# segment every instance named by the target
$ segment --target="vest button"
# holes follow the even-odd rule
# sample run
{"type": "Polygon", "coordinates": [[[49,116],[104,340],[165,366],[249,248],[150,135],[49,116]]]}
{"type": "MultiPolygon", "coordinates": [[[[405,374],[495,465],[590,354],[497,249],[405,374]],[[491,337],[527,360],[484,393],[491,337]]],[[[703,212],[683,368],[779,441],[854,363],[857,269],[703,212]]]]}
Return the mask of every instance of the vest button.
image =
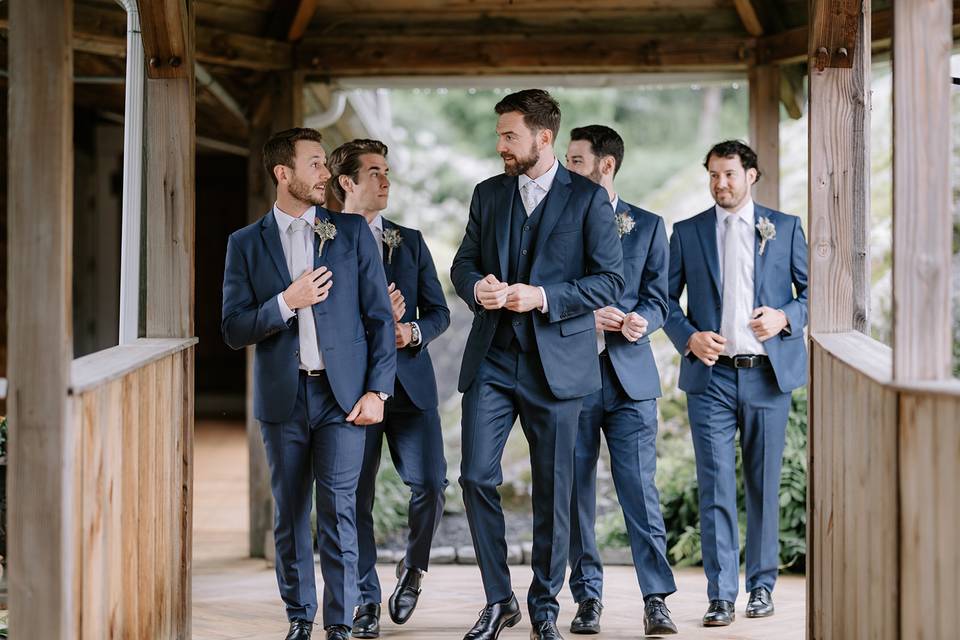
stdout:
{"type": "Polygon", "coordinates": [[[523,228],[524,231],[528,231],[530,230],[530,226],[529,225],[525,225],[523,228]]]}
{"type": "Polygon", "coordinates": [[[521,253],[523,254],[521,255],[527,255],[527,250],[525,249],[523,249],[521,253]]]}

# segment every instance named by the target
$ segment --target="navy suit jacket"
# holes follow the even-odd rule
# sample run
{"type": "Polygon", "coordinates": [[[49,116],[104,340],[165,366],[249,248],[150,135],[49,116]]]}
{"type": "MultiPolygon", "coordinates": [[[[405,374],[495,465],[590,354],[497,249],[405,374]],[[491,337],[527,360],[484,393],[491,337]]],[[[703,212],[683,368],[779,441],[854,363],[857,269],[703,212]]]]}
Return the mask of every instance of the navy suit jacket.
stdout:
{"type": "MultiPolygon", "coordinates": [[[[806,383],[807,355],[803,335],[807,320],[807,245],[799,218],[766,208],[755,203],[755,217],[767,217],[776,227],[776,239],[767,242],[763,255],[759,255],[760,233],[755,232],[754,307],[765,306],[783,310],[788,319],[789,329],[763,342],[781,390],[784,394],[806,383]]],[[[670,243],[669,296],[669,313],[665,331],[679,352],[684,354],[690,336],[697,331],[720,331],[722,312],[722,286],[716,237],[716,209],[712,207],[698,215],[675,224],[670,243]],[[687,287],[687,313],[680,307],[680,296],[687,287]]],[[[681,358],[679,388],[691,393],[701,393],[707,388],[713,369],[703,364],[693,353],[681,358]]]]}
{"type": "Polygon", "coordinates": [[[650,335],[663,326],[667,313],[667,298],[669,247],[663,220],[657,215],[620,200],[616,214],[631,215],[635,224],[633,230],[621,237],[624,263],[623,269],[625,284],[624,292],[615,306],[625,313],[635,312],[647,320],[648,326],[644,335],[635,342],[628,341],[621,332],[604,331],[606,348],[618,378],[628,396],[634,400],[652,399],[661,396],[660,378],[650,343],[650,335]]]}
{"type": "MultiPolygon", "coordinates": [[[[395,333],[390,300],[383,283],[385,278],[376,243],[362,217],[336,215],[316,206],[316,219],[332,221],[336,227],[336,238],[325,243],[322,256],[317,256],[318,240],[314,235],[314,268],[325,265],[333,272],[333,284],[326,300],[312,306],[320,351],[335,398],[344,412],[349,412],[366,391],[377,391],[392,394],[396,371],[395,333]]],[[[283,321],[276,296],[290,286],[291,280],[274,215],[271,210],[260,220],[231,234],[228,241],[223,288],[222,331],[225,342],[234,350],[255,344],[254,371],[254,411],[256,419],[266,422],[281,422],[290,420],[298,393],[299,337],[295,314],[288,323],[283,321]]]]}
{"type": "Polygon", "coordinates": [[[397,350],[397,378],[414,405],[421,410],[438,408],[438,397],[435,373],[427,347],[430,342],[444,332],[450,324],[450,315],[432,257],[420,231],[402,226],[383,218],[383,230],[398,230],[402,241],[393,251],[392,258],[388,263],[389,249],[384,244],[384,269],[387,283],[395,283],[407,302],[406,310],[400,322],[416,322],[420,330],[421,341],[416,347],[410,346],[397,350]]]}
{"type": "MultiPolygon", "coordinates": [[[[596,353],[594,310],[614,303],[623,291],[622,253],[607,192],[586,178],[570,172],[560,165],[548,195],[536,235],[529,284],[544,287],[549,313],[532,310],[531,314],[539,355],[551,393],[560,400],[581,397],[600,389],[599,363],[596,353]]],[[[508,282],[511,217],[518,187],[518,177],[500,174],[477,185],[472,198],[465,235],[451,266],[451,278],[458,294],[475,314],[465,348],[458,385],[461,393],[469,388],[491,345],[502,310],[486,310],[474,299],[474,285],[488,274],[493,274],[502,282],[508,282]]]]}

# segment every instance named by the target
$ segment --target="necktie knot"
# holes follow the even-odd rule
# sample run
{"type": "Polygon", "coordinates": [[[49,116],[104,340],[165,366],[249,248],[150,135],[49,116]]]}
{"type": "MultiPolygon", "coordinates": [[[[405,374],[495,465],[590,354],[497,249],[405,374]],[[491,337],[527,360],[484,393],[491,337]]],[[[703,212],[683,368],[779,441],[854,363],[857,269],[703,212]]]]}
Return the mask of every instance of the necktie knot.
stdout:
{"type": "Polygon", "coordinates": [[[307,221],[302,218],[295,218],[291,223],[288,229],[288,233],[295,234],[302,232],[308,225],[307,221]]]}

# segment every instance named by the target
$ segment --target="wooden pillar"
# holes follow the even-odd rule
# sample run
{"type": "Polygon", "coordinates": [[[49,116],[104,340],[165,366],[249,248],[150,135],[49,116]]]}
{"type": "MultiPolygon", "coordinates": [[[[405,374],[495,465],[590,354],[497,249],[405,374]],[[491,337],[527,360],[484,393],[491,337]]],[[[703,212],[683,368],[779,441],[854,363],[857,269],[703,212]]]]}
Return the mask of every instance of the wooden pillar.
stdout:
{"type": "Polygon", "coordinates": [[[952,43],[951,29],[953,5],[949,0],[930,0],[923,2],[897,2],[894,7],[893,78],[893,317],[894,377],[896,381],[945,379],[951,376],[951,289],[950,285],[952,221],[951,213],[950,58],[952,43]]]}
{"type": "MultiPolygon", "coordinates": [[[[303,121],[303,82],[301,73],[292,72],[276,75],[272,84],[263,94],[255,107],[250,129],[250,152],[248,164],[248,220],[253,223],[271,209],[275,200],[275,186],[263,167],[262,148],[271,134],[296,126],[301,126],[303,121]]],[[[246,422],[249,458],[249,553],[251,557],[264,557],[270,549],[266,548],[265,540],[268,532],[272,537],[274,512],[268,468],[259,425],[253,414],[253,346],[247,349],[247,399],[246,422]]]]}
{"type": "Polygon", "coordinates": [[[750,144],[758,155],[758,163],[762,176],[753,189],[753,197],[759,203],[774,209],[779,209],[779,193],[780,181],[779,152],[780,96],[781,92],[779,67],[771,65],[752,66],[749,75],[749,108],[750,144]]]}
{"type": "Polygon", "coordinates": [[[77,530],[77,500],[74,471],[77,436],[67,405],[72,349],[71,303],[72,299],[73,113],[72,0],[13,0],[9,7],[9,158],[8,213],[9,253],[8,296],[9,356],[9,411],[10,431],[8,481],[9,511],[7,515],[11,636],[68,640],[75,637],[80,614],[78,597],[79,541],[68,534],[77,530]]]}

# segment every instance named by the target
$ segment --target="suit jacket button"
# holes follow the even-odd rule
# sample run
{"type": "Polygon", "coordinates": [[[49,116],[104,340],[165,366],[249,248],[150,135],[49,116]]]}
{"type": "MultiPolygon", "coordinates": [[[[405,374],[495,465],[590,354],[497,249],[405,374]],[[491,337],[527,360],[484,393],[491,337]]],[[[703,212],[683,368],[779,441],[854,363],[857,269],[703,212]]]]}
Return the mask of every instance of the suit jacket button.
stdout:
{"type": "Polygon", "coordinates": [[[299,352],[298,350],[294,352],[294,356],[297,357],[299,357],[299,352]]]}

